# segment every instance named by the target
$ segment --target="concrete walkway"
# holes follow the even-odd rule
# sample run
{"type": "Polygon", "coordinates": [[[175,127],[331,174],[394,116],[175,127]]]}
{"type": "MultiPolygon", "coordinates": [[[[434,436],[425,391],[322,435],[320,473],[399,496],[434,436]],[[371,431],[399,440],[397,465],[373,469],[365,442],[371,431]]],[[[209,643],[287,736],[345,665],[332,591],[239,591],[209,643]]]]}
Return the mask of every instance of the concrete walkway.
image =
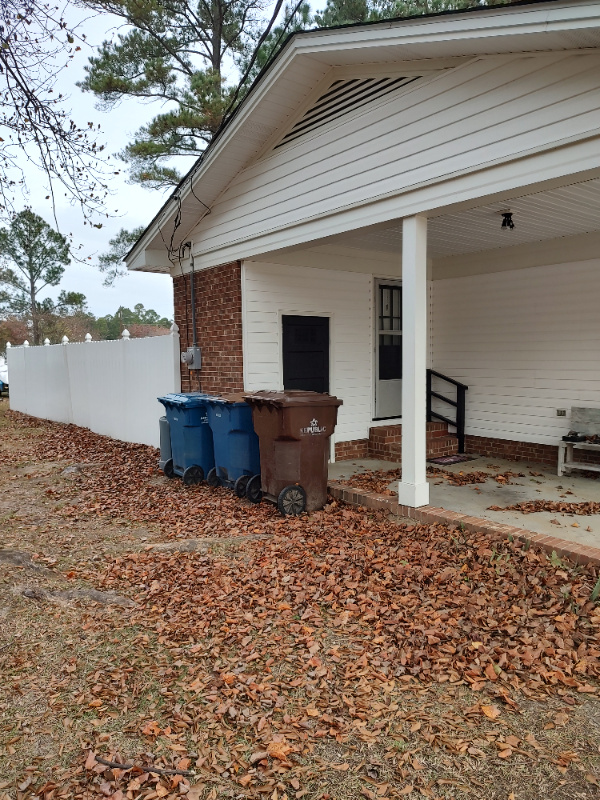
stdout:
{"type": "MultiPolygon", "coordinates": [[[[577,472],[560,478],[547,467],[527,462],[516,462],[486,457],[477,457],[470,461],[441,468],[454,473],[480,471],[493,475],[510,471],[526,475],[512,478],[510,485],[502,485],[491,479],[482,484],[454,486],[434,475],[428,478],[430,486],[430,505],[503,524],[524,528],[544,535],[562,538],[583,545],[600,548],[600,515],[582,516],[561,513],[539,512],[525,514],[515,511],[492,511],[488,508],[493,505],[503,507],[525,501],[542,499],[577,503],[587,501],[600,501],[600,479],[583,477],[577,472]]],[[[377,460],[366,459],[338,462],[329,465],[329,477],[351,485],[350,475],[367,470],[390,470],[400,467],[399,463],[377,460]]],[[[389,483],[389,489],[395,489],[394,483],[389,483]]]]}

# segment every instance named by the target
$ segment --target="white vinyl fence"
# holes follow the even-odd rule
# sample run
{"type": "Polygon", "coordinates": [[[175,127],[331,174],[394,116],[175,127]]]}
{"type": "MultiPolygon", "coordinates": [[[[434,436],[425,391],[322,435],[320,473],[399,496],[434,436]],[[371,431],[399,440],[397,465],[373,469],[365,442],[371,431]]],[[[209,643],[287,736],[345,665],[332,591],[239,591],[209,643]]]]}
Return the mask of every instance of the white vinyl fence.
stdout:
{"type": "Polygon", "coordinates": [[[180,390],[180,357],[178,328],[173,324],[170,335],[131,339],[125,330],[122,339],[113,341],[91,341],[32,347],[26,345],[7,349],[11,409],[45,419],[78,425],[119,440],[159,446],[159,417],[165,412],[157,397],[180,390]]]}

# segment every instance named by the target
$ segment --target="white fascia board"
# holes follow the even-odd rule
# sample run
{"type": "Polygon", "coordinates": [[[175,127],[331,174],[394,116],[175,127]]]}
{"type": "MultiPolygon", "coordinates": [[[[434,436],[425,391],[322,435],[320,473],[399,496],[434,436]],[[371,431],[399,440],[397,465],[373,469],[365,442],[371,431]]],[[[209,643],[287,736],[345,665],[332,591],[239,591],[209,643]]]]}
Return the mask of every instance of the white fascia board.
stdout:
{"type": "MultiPolygon", "coordinates": [[[[335,50],[337,55],[345,51],[359,47],[376,46],[382,61],[386,58],[385,51],[389,46],[402,47],[413,45],[426,45],[428,54],[420,57],[442,57],[439,47],[440,43],[461,40],[471,42],[475,39],[495,39],[499,48],[489,52],[498,53],[513,52],[513,45],[520,53],[527,44],[518,40],[525,35],[559,33],[563,31],[586,30],[600,27],[600,4],[595,0],[587,2],[569,3],[554,2],[516,7],[497,6],[492,9],[488,7],[480,14],[469,12],[463,14],[422,17],[389,22],[387,28],[385,24],[348,29],[324,29],[299,40],[304,52],[313,56],[335,50]],[[500,43],[501,37],[509,37],[510,41],[503,47],[500,43]]],[[[480,51],[471,49],[466,43],[464,55],[477,55],[480,51]]]]}
{"type": "MultiPolygon", "coordinates": [[[[295,36],[278,56],[272,67],[263,77],[239,108],[231,124],[227,126],[193,176],[196,192],[201,186],[204,175],[221,159],[225,159],[228,148],[248,123],[272,88],[297,63],[307,59],[321,62],[326,68],[356,64],[356,52],[360,50],[366,64],[399,60],[410,61],[413,47],[415,60],[457,55],[455,42],[465,42],[460,54],[467,56],[488,53],[538,52],[553,48],[540,41],[552,34],[582,30],[588,33],[600,29],[600,0],[585,0],[577,2],[552,2],[516,7],[501,6],[463,13],[385,22],[379,24],[333,29],[324,29],[295,36]],[[444,52],[444,45],[452,44],[452,52],[444,52]],[[476,46],[476,41],[486,41],[485,47],[476,46]]],[[[166,204],[159,218],[150,225],[127,259],[128,269],[144,269],[145,265],[138,266],[138,258],[145,245],[155,239],[161,226],[168,226],[178,212],[178,203],[173,195],[166,204]]],[[[193,198],[189,179],[180,190],[182,208],[193,198]]],[[[227,188],[231,178],[227,178],[216,194],[215,199],[227,188]]]]}
{"type": "Polygon", "coordinates": [[[223,247],[195,254],[195,268],[200,269],[228,263],[245,258],[249,259],[272,251],[309,243],[335,235],[417,214],[435,216],[455,210],[463,204],[471,207],[504,197],[517,196],[553,186],[573,184],[600,175],[600,133],[586,140],[577,142],[494,165],[472,172],[445,177],[437,182],[408,188],[402,193],[345,209],[333,209],[331,214],[314,218],[266,233],[247,241],[242,239],[223,247]]]}

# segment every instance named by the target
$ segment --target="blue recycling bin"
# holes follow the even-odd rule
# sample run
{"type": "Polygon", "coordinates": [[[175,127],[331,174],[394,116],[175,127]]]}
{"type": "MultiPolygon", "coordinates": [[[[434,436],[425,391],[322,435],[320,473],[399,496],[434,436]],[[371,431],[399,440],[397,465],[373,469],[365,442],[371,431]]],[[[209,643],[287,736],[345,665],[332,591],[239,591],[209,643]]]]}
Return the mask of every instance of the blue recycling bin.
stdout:
{"type": "Polygon", "coordinates": [[[207,476],[208,484],[214,486],[221,485],[233,488],[238,497],[244,497],[249,479],[260,473],[259,439],[254,430],[251,408],[240,395],[226,395],[221,397],[207,399],[206,403],[209,424],[213,435],[215,459],[215,468],[207,476]]]}
{"type": "Polygon", "coordinates": [[[207,402],[212,396],[197,392],[192,393],[170,394],[158,398],[165,408],[167,428],[162,420],[160,424],[161,428],[161,459],[159,464],[167,477],[181,476],[186,485],[201,483],[215,466],[212,430],[207,419],[207,402]]]}

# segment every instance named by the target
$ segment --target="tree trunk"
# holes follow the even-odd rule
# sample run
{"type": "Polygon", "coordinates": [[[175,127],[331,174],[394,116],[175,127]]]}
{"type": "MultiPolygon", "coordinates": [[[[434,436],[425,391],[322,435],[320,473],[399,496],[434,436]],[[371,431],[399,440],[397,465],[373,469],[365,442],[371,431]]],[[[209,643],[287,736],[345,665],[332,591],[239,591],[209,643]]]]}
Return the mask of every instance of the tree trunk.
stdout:
{"type": "Polygon", "coordinates": [[[31,309],[33,340],[34,345],[40,345],[39,323],[36,305],[36,293],[34,281],[32,277],[30,277],[30,289],[31,309]]]}
{"type": "Polygon", "coordinates": [[[211,4],[212,14],[212,40],[211,44],[212,54],[212,68],[216,75],[221,75],[221,53],[222,39],[223,17],[224,10],[223,6],[219,0],[213,0],[211,4]]]}

